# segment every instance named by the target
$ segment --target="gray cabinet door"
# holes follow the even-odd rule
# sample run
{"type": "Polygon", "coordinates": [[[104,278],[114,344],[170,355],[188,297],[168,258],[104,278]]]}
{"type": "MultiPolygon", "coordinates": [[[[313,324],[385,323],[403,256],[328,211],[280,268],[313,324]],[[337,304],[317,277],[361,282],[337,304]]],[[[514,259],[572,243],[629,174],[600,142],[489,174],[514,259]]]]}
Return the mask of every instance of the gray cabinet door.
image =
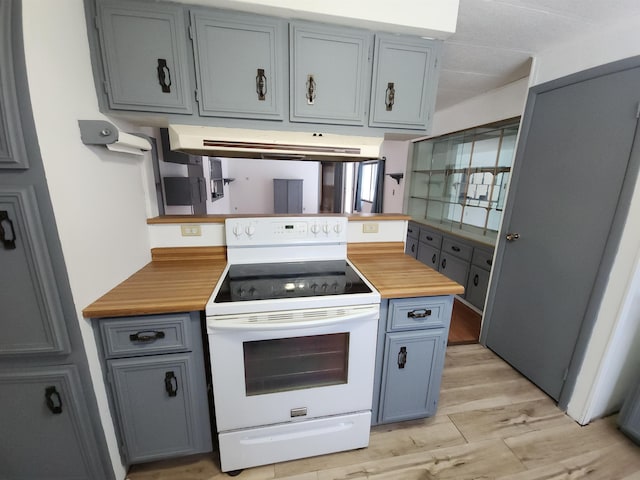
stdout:
{"type": "Polygon", "coordinates": [[[434,108],[437,85],[437,59],[440,54],[441,42],[438,41],[392,35],[377,34],[375,42],[373,81],[372,82],[369,125],[375,127],[407,128],[425,130],[430,124],[434,108]]]}
{"type": "Polygon", "coordinates": [[[443,368],[447,329],[440,328],[427,330],[388,333],[386,339],[380,406],[380,422],[385,423],[429,416],[435,413],[439,396],[441,373],[443,368]]]}
{"type": "Polygon", "coordinates": [[[465,291],[465,299],[481,310],[484,310],[485,299],[487,291],[489,279],[489,272],[474,265],[472,265],[469,272],[469,276],[465,291]]]}
{"type": "Polygon", "coordinates": [[[630,193],[637,181],[638,157],[638,86],[640,82],[640,67],[631,68],[625,63],[619,71],[603,74],[601,69],[541,86],[530,95],[514,165],[514,174],[502,228],[503,233],[519,233],[519,240],[510,242],[501,239],[498,246],[496,265],[481,338],[493,350],[561,404],[570,398],[572,388],[564,389],[565,379],[577,374],[581,361],[571,359],[582,348],[576,344],[583,328],[591,330],[614,258],[623,224],[628,213],[630,193]]]}
{"type": "Polygon", "coordinates": [[[437,270],[439,266],[440,250],[431,246],[431,245],[421,242],[420,242],[418,246],[418,250],[416,258],[423,263],[428,266],[437,270]]]}
{"type": "Polygon", "coordinates": [[[440,256],[440,261],[438,271],[461,285],[466,286],[470,265],[468,261],[463,260],[443,251],[440,256]]]}
{"type": "Polygon", "coordinates": [[[369,54],[372,37],[369,32],[337,27],[299,22],[295,22],[290,25],[290,121],[295,122],[304,122],[351,125],[365,125],[366,103],[369,91],[370,65],[369,54]]]}
{"type": "Polygon", "coordinates": [[[104,66],[109,107],[113,109],[190,114],[192,109],[191,89],[187,59],[187,37],[184,11],[182,7],[159,3],[128,2],[115,2],[99,1],[97,6],[101,49],[104,66]]]}
{"type": "Polygon", "coordinates": [[[33,188],[29,186],[19,186],[13,187],[0,185],[0,332],[0,356],[37,354],[63,354],[69,352],[69,342],[63,312],[43,229],[33,188]]]}
{"type": "Polygon", "coordinates": [[[274,213],[278,214],[289,213],[303,213],[303,179],[274,179],[274,213]]]}
{"type": "Polygon", "coordinates": [[[13,62],[8,60],[13,56],[11,37],[13,33],[11,21],[13,2],[3,0],[0,4],[0,30],[2,34],[0,38],[0,58],[6,59],[0,63],[0,168],[8,168],[13,169],[28,168],[28,159],[24,143],[20,116],[17,101],[13,62]]]}
{"type": "Polygon", "coordinates": [[[105,478],[99,469],[99,461],[94,455],[94,439],[89,433],[93,429],[84,423],[89,415],[85,409],[78,372],[72,364],[52,367],[22,368],[18,371],[0,371],[0,423],[3,433],[0,437],[0,477],[4,479],[55,480],[89,480],[105,478]]]}
{"type": "Polygon", "coordinates": [[[129,462],[133,463],[198,453],[201,447],[198,442],[199,434],[203,428],[208,429],[210,425],[202,425],[198,421],[203,419],[198,415],[198,400],[195,395],[206,395],[195,387],[193,376],[199,369],[195,366],[190,353],[116,359],[107,361],[108,375],[112,383],[120,427],[125,442],[129,462]]]}
{"type": "Polygon", "coordinates": [[[406,241],[405,248],[405,253],[408,255],[413,256],[411,257],[416,258],[418,253],[418,242],[417,238],[410,237],[408,236],[406,241]]]}
{"type": "Polygon", "coordinates": [[[201,115],[214,116],[265,119],[281,119],[283,114],[283,84],[286,79],[284,57],[286,53],[286,24],[279,19],[209,10],[192,12],[193,39],[198,87],[199,111],[201,115]]]}

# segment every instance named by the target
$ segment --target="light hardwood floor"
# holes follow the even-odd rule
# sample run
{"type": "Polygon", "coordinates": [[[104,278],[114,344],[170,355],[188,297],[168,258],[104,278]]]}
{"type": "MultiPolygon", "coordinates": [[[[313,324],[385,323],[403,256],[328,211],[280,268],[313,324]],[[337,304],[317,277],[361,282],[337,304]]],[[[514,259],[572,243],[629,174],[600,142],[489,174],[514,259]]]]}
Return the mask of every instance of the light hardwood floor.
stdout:
{"type": "MultiPolygon", "coordinates": [[[[487,479],[506,480],[563,479],[640,480],[640,448],[617,430],[614,417],[605,418],[582,427],[559,410],[551,399],[494,354],[480,345],[459,345],[448,347],[438,412],[434,418],[373,427],[369,448],[247,469],[235,478],[242,480],[354,480],[359,479],[378,480],[487,479]]],[[[133,480],[220,480],[233,478],[220,472],[211,454],[132,467],[128,479],[133,480]]]]}

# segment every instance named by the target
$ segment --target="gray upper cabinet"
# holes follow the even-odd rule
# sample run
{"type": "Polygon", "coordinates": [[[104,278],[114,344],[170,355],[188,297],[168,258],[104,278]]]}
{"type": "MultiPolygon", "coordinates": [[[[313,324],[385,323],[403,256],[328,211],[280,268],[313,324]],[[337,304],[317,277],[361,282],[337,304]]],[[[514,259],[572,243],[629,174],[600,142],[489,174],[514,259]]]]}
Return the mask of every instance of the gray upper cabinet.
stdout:
{"type": "Polygon", "coordinates": [[[13,169],[28,168],[28,160],[24,143],[19,112],[16,95],[16,90],[13,66],[11,59],[13,54],[11,42],[12,27],[11,23],[12,11],[12,2],[0,2],[0,51],[0,56],[5,60],[0,65],[0,169],[8,168],[13,169]]]}
{"type": "Polygon", "coordinates": [[[370,48],[373,35],[369,32],[326,25],[301,22],[292,22],[290,26],[290,121],[350,125],[365,125],[370,75],[370,48]]]}
{"type": "Polygon", "coordinates": [[[437,83],[437,63],[440,53],[441,41],[392,35],[377,34],[375,42],[374,63],[369,121],[369,125],[375,127],[403,128],[424,130],[429,127],[434,106],[437,83]]]}
{"type": "Polygon", "coordinates": [[[186,24],[184,11],[181,7],[163,3],[117,2],[99,1],[97,5],[98,18],[96,23],[99,30],[102,56],[106,78],[104,87],[107,92],[109,108],[116,110],[125,110],[187,114],[192,112],[191,88],[188,65],[186,24]]]}
{"type": "Polygon", "coordinates": [[[0,186],[0,266],[0,306],[0,329],[3,333],[0,337],[0,356],[19,355],[63,354],[69,352],[69,341],[59,294],[33,188],[29,186],[0,186]]]}
{"type": "Polygon", "coordinates": [[[283,116],[283,102],[284,58],[286,54],[286,23],[281,19],[213,10],[195,10],[191,13],[193,42],[196,70],[199,112],[204,116],[212,116],[280,120],[283,116]]]}

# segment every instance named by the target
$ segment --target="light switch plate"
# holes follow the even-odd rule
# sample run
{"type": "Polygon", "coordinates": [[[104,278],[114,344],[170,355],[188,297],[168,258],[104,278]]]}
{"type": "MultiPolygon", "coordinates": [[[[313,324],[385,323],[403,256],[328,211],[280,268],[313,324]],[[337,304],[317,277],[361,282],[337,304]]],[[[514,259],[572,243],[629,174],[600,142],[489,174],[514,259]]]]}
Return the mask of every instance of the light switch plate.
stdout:
{"type": "Polygon", "coordinates": [[[363,233],[378,233],[379,229],[379,223],[364,222],[362,228],[363,233]]]}
{"type": "Polygon", "coordinates": [[[181,232],[182,236],[201,236],[202,234],[200,225],[181,225],[181,232]]]}

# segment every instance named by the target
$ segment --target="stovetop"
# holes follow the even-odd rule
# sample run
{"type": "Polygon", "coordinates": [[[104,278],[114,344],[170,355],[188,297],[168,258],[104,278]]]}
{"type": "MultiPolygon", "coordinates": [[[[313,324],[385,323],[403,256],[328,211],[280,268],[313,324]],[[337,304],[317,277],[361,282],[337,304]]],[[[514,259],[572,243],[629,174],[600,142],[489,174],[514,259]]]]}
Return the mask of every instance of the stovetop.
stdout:
{"type": "Polygon", "coordinates": [[[225,275],[213,303],[238,302],[257,300],[286,299],[305,297],[318,297],[330,295],[346,295],[373,292],[368,286],[345,260],[330,260],[326,261],[292,262],[257,264],[231,265],[225,275]]]}

